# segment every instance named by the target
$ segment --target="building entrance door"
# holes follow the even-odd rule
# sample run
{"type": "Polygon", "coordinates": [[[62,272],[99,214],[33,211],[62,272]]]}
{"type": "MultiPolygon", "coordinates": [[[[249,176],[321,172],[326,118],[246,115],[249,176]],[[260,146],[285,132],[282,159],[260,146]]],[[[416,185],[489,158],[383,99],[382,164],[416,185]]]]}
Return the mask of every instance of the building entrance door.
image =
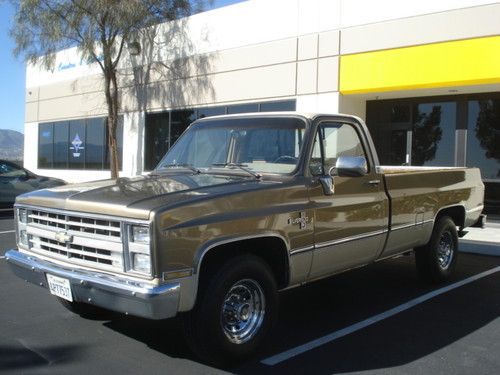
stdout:
{"type": "Polygon", "coordinates": [[[372,102],[367,107],[367,123],[375,142],[381,164],[386,165],[444,166],[457,166],[455,149],[456,107],[456,102],[428,102],[416,103],[372,102]]]}

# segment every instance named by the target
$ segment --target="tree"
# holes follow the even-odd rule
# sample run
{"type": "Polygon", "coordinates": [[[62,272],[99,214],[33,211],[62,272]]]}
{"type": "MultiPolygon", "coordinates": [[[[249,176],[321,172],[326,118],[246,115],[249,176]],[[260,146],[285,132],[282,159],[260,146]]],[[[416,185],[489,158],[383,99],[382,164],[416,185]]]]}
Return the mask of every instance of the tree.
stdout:
{"type": "Polygon", "coordinates": [[[476,120],[475,131],[476,136],[479,141],[481,146],[485,151],[484,155],[488,159],[495,159],[500,162],[500,102],[497,100],[479,100],[478,103],[480,110],[476,120]]]}
{"type": "Polygon", "coordinates": [[[48,70],[54,67],[56,53],[61,50],[76,46],[85,62],[98,64],[101,68],[104,80],[103,90],[105,95],[108,117],[107,125],[111,175],[112,179],[118,177],[118,162],[116,133],[118,122],[118,114],[121,108],[117,75],[127,46],[141,48],[136,40],[142,40],[141,35],[158,24],[179,19],[200,10],[204,0],[22,0],[14,2],[16,11],[11,33],[16,45],[14,54],[34,64],[43,64],[48,70]]]}
{"type": "Polygon", "coordinates": [[[414,165],[424,165],[424,162],[434,160],[438,145],[442,138],[441,119],[441,106],[435,105],[430,113],[420,112],[417,107],[415,116],[416,118],[413,125],[412,163],[414,165]]]}

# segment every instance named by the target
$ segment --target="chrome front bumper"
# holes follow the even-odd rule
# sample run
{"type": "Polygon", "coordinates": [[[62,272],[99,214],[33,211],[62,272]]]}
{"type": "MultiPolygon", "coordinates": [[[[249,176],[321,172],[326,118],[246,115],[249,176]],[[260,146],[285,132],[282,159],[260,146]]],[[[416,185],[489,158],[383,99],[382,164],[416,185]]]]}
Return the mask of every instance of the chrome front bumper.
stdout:
{"type": "Polygon", "coordinates": [[[5,254],[5,258],[15,274],[26,281],[48,289],[46,273],[64,278],[70,281],[72,293],[74,301],[87,303],[107,309],[136,316],[152,319],[163,319],[175,316],[178,312],[180,293],[180,283],[173,282],[157,286],[113,276],[107,274],[67,268],[15,250],[10,250],[5,254]]]}

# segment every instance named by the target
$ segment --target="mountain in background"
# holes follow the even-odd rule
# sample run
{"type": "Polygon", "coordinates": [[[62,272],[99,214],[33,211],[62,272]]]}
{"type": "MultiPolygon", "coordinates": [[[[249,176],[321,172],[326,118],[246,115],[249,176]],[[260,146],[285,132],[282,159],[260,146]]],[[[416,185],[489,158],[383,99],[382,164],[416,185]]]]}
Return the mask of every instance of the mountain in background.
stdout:
{"type": "Polygon", "coordinates": [[[24,135],[17,131],[5,129],[0,129],[0,159],[4,159],[16,161],[19,161],[23,160],[24,135]]]}

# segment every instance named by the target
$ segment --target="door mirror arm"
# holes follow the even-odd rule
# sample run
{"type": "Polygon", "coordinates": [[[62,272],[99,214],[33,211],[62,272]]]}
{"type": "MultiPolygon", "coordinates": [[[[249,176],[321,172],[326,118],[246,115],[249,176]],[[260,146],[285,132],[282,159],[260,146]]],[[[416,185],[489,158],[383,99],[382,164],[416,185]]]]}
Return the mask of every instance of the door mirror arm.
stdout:
{"type": "Polygon", "coordinates": [[[324,194],[328,196],[334,195],[335,190],[334,187],[332,172],[333,174],[335,171],[335,167],[331,167],[328,172],[328,173],[319,177],[319,180],[322,186],[324,194]]]}

